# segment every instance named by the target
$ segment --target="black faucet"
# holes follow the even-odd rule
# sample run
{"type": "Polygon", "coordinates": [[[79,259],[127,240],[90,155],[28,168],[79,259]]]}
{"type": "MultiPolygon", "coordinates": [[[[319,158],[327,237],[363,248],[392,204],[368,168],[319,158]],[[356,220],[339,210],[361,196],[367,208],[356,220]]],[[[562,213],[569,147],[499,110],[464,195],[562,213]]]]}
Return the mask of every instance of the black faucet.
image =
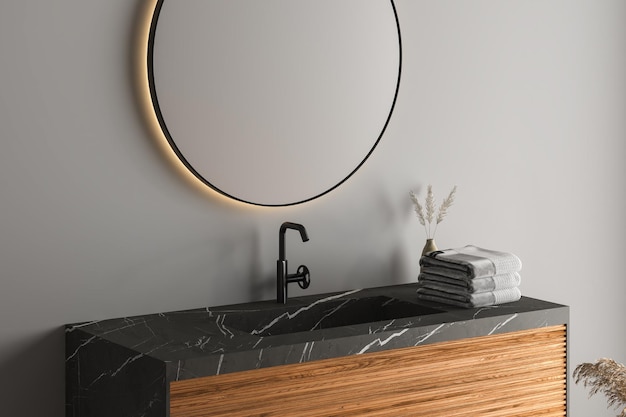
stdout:
{"type": "Polygon", "coordinates": [[[287,229],[299,230],[303,243],[309,240],[305,227],[300,224],[289,222],[285,222],[280,226],[279,237],[279,258],[277,262],[277,303],[287,304],[287,289],[289,283],[297,282],[302,289],[308,288],[310,284],[310,276],[308,268],[304,265],[300,265],[295,274],[289,274],[285,252],[285,235],[287,229]]]}

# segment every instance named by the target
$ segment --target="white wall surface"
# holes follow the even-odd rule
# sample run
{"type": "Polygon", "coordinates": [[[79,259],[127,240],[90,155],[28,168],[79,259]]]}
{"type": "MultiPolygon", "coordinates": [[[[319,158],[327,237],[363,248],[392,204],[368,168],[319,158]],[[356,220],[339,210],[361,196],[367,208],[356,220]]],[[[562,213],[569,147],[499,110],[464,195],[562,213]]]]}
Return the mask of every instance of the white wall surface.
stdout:
{"type": "MultiPolygon", "coordinates": [[[[429,1],[397,0],[404,50],[403,78],[394,116],[377,150],[357,174],[333,193],[307,204],[286,208],[259,208],[230,204],[189,184],[164,159],[142,119],[135,95],[133,68],[133,43],[143,0],[74,1],[0,1],[0,322],[0,401],[4,416],[62,416],[64,412],[64,338],[62,327],[65,323],[272,298],[279,223],[288,220],[306,224],[311,240],[304,245],[291,238],[287,251],[290,261],[306,263],[313,273],[310,293],[415,281],[425,235],[411,209],[407,191],[432,184],[439,197],[458,184],[457,201],[435,236],[440,248],[473,244],[516,253],[524,261],[522,294],[571,305],[570,350],[571,371],[576,364],[607,356],[626,362],[624,253],[626,249],[626,2],[619,0],[517,0],[429,1]]],[[[614,416],[602,396],[589,400],[585,389],[571,383],[570,416],[614,416]]]]}

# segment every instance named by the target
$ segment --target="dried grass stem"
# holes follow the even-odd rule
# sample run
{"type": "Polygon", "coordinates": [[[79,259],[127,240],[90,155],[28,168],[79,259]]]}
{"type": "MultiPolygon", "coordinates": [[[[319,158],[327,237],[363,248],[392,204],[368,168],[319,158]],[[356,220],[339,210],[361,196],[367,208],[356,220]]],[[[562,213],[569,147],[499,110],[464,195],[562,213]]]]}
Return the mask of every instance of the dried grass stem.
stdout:
{"type": "MultiPolygon", "coordinates": [[[[591,387],[589,397],[599,392],[603,393],[607,398],[609,407],[617,407],[626,405],[626,366],[607,358],[603,358],[594,363],[582,363],[575,368],[573,375],[576,384],[582,381],[585,387],[591,387]]],[[[620,413],[619,417],[626,417],[626,407],[620,413]]]]}

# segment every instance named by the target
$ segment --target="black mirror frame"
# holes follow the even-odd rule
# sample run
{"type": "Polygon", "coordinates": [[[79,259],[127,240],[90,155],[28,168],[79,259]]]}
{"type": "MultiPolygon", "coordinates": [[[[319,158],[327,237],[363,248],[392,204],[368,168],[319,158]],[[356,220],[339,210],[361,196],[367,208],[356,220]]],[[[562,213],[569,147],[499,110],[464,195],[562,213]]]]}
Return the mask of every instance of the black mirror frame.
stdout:
{"type": "Polygon", "coordinates": [[[175,142],[165,122],[157,96],[154,73],[154,46],[156,30],[160,13],[165,0],[157,0],[151,21],[148,38],[147,57],[147,72],[150,97],[154,110],[157,119],[161,129],[171,148],[183,165],[200,181],[211,189],[228,198],[244,203],[257,206],[272,207],[283,207],[296,205],[311,201],[329,193],[340,186],[356,173],[369,158],[379,143],[388,126],[396,104],[400,84],[402,68],[402,40],[399,20],[394,0],[389,0],[391,4],[395,20],[398,38],[398,49],[399,53],[397,81],[393,98],[389,112],[381,131],[372,147],[359,164],[344,178],[326,190],[311,197],[294,202],[273,204],[260,203],[243,199],[229,193],[217,187],[197,171],[184,156],[175,142]]]}

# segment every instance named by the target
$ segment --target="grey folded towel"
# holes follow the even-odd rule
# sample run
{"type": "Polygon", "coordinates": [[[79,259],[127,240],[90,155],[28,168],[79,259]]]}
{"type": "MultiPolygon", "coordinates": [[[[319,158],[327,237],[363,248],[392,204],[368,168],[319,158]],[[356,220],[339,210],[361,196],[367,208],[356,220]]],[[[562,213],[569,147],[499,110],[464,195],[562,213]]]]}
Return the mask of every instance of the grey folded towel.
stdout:
{"type": "Polygon", "coordinates": [[[465,294],[486,292],[501,289],[516,287],[521,284],[521,277],[519,273],[515,272],[480,278],[468,279],[462,279],[452,278],[431,273],[431,268],[423,267],[418,277],[418,282],[429,288],[455,293],[465,294]]]}
{"type": "Polygon", "coordinates": [[[481,248],[471,245],[460,248],[443,250],[431,252],[426,255],[421,257],[420,264],[423,268],[429,268],[429,272],[435,274],[452,278],[463,279],[468,279],[481,278],[520,271],[522,266],[521,261],[516,255],[510,253],[497,251],[481,248]]]}
{"type": "Polygon", "coordinates": [[[517,287],[475,294],[470,294],[464,296],[431,289],[423,287],[421,287],[417,289],[417,298],[428,301],[432,301],[467,308],[483,307],[518,301],[521,297],[521,291],[517,287]]]}

